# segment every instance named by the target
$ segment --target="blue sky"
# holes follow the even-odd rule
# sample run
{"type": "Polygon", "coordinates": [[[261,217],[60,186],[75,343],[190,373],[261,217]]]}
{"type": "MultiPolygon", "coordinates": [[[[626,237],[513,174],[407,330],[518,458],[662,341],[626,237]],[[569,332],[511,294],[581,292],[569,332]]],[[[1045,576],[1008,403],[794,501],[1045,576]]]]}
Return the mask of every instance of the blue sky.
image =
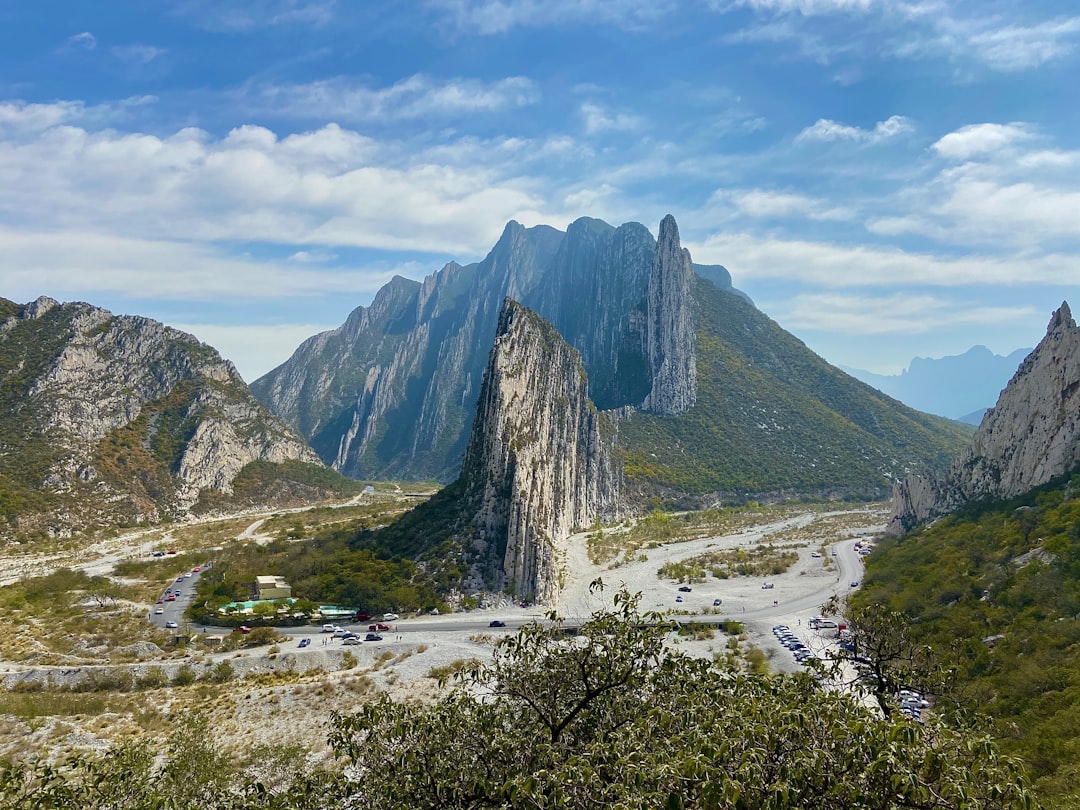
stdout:
{"type": "Polygon", "coordinates": [[[672,212],[696,262],[724,264],[764,311],[833,363],[894,374],[913,357],[958,354],[979,343],[1001,354],[1036,343],[1062,299],[1080,307],[1080,9],[1064,0],[428,0],[57,0],[0,3],[0,295],[24,303],[42,294],[146,315],[186,329],[218,347],[251,380],[285,359],[305,336],[339,324],[395,273],[419,279],[452,259],[468,263],[486,254],[509,219],[562,228],[581,215],[656,225],[672,212]]]}

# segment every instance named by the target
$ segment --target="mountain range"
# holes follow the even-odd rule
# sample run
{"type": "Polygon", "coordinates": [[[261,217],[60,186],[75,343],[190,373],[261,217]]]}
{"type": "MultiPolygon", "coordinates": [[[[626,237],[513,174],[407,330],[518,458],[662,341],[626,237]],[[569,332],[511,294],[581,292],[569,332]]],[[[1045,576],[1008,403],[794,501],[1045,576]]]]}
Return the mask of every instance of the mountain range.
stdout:
{"type": "Polygon", "coordinates": [[[991,407],[1030,349],[1018,349],[1005,356],[996,355],[984,346],[978,345],[961,354],[937,358],[915,357],[899,375],[882,375],[859,369],[842,367],[845,372],[918,410],[951,418],[978,426],[985,412],[991,407]]]}
{"type": "Polygon", "coordinates": [[[327,464],[353,477],[454,480],[461,470],[483,377],[504,299],[511,298],[546,320],[581,356],[591,402],[618,424],[619,444],[630,492],[681,502],[787,493],[886,494],[893,478],[918,465],[943,466],[967,436],[957,424],[916,412],[835,369],[760,312],[734,288],[723,267],[695,265],[679,245],[677,224],[670,216],[661,223],[659,241],[639,222],[614,227],[597,219],[578,219],[563,232],[544,226],[527,229],[512,221],[484,261],[464,266],[451,263],[419,283],[396,277],[379,292],[370,306],[357,308],[340,328],[307,339],[287,362],[251,384],[256,396],[303,435],[327,464]]]}

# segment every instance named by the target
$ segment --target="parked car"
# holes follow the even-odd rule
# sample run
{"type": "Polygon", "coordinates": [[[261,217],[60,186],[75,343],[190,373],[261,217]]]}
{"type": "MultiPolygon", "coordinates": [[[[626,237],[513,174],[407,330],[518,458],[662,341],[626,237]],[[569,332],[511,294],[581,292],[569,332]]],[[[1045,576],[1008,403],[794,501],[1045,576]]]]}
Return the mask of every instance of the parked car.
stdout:
{"type": "Polygon", "coordinates": [[[857,580],[853,580],[849,583],[849,587],[854,588],[858,587],[859,583],[859,581],[857,580]]]}
{"type": "Polygon", "coordinates": [[[191,569],[192,574],[193,573],[199,573],[201,572],[201,568],[200,566],[196,566],[191,569]]]}
{"type": "Polygon", "coordinates": [[[377,632],[388,631],[390,630],[390,626],[382,623],[376,623],[368,626],[368,630],[371,632],[377,632]]]}
{"type": "Polygon", "coordinates": [[[366,622],[371,620],[372,616],[366,613],[356,613],[354,617],[354,621],[359,622],[366,622]]]}
{"type": "Polygon", "coordinates": [[[342,642],[343,645],[358,645],[362,643],[362,642],[359,636],[349,636],[351,637],[344,638],[342,642]]]}
{"type": "Polygon", "coordinates": [[[379,641],[384,640],[382,636],[376,633],[370,632],[366,634],[364,641],[379,641]]]}
{"type": "Polygon", "coordinates": [[[692,588],[691,587],[687,585],[683,585],[678,588],[679,592],[691,592],[692,588]]]}
{"type": "Polygon", "coordinates": [[[310,638],[301,638],[298,645],[300,648],[304,648],[310,645],[310,638]]]}
{"type": "Polygon", "coordinates": [[[677,596],[675,600],[676,602],[680,603],[684,601],[682,596],[680,595],[681,596],[677,596]]]}
{"type": "Polygon", "coordinates": [[[773,589],[774,587],[774,583],[768,582],[763,582],[761,588],[764,589],[773,589]]]}
{"type": "Polygon", "coordinates": [[[713,606],[720,606],[722,603],[722,599],[718,598],[716,598],[712,601],[713,606]]]}
{"type": "Polygon", "coordinates": [[[185,576],[181,575],[176,578],[175,582],[179,583],[184,581],[184,577],[185,576]]]}
{"type": "Polygon", "coordinates": [[[321,632],[328,633],[333,633],[337,629],[335,625],[331,624],[323,624],[321,632]]]}
{"type": "Polygon", "coordinates": [[[166,553],[169,555],[176,555],[178,551],[174,550],[168,550],[166,553]]]}
{"type": "Polygon", "coordinates": [[[400,617],[398,614],[392,613],[387,613],[383,615],[383,622],[389,622],[398,621],[400,617]]]}
{"type": "Polygon", "coordinates": [[[164,557],[165,553],[161,551],[155,551],[151,554],[155,557],[164,557]]]}
{"type": "Polygon", "coordinates": [[[821,553],[815,551],[811,553],[811,557],[814,558],[819,558],[823,557],[821,553]]]}
{"type": "Polygon", "coordinates": [[[164,613],[164,609],[161,607],[157,607],[154,612],[157,615],[161,615],[164,613]]]}
{"type": "Polygon", "coordinates": [[[233,633],[234,632],[238,632],[242,634],[247,634],[251,632],[252,628],[246,625],[242,625],[234,629],[233,633]]]}
{"type": "Polygon", "coordinates": [[[344,638],[351,634],[343,628],[337,627],[334,631],[332,635],[333,638],[344,638]]]}
{"type": "Polygon", "coordinates": [[[502,628],[506,626],[504,621],[496,619],[489,622],[489,627],[496,628],[502,628]]]}
{"type": "Polygon", "coordinates": [[[165,627],[169,629],[175,629],[179,626],[178,625],[175,621],[166,621],[165,627]]]}

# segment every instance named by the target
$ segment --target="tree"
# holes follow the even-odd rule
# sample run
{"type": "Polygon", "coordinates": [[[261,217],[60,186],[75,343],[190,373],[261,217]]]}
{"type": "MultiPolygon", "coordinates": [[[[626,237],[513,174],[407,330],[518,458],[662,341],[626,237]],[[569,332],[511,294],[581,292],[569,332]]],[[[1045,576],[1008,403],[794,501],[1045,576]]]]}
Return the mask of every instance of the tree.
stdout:
{"type": "MultiPolygon", "coordinates": [[[[942,697],[954,691],[958,670],[954,660],[959,650],[937,651],[930,645],[916,640],[911,617],[876,603],[854,605],[849,603],[844,610],[847,619],[850,649],[841,648],[836,655],[838,660],[851,665],[858,674],[854,679],[848,679],[847,686],[853,687],[857,684],[873,695],[882,712],[889,716],[897,707],[897,694],[905,689],[928,695],[942,697]]],[[[822,607],[822,615],[840,615],[839,602],[834,597],[822,607]]],[[[843,681],[843,676],[835,672],[836,680],[843,681]]]]}
{"type": "Polygon", "coordinates": [[[739,674],[670,650],[663,642],[669,626],[637,613],[637,599],[620,593],[614,611],[596,614],[572,635],[560,622],[526,627],[498,644],[492,664],[473,666],[443,699],[429,706],[379,701],[353,714],[334,714],[331,744],[356,775],[347,805],[356,808],[518,808],[593,807],[894,809],[1037,807],[1016,763],[998,755],[987,738],[959,732],[933,720],[924,725],[872,711],[854,695],[822,689],[814,678],[739,674]]]}

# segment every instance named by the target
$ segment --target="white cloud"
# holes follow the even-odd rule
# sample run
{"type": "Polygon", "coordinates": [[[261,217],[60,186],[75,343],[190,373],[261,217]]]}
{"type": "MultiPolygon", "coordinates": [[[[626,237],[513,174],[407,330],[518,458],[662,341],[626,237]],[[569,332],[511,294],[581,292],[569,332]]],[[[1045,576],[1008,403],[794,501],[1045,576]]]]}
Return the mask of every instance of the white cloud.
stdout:
{"type": "Polygon", "coordinates": [[[1004,323],[1024,321],[1041,315],[1029,306],[971,306],[969,302],[953,302],[930,295],[900,293],[889,295],[862,296],[824,293],[797,295],[785,302],[779,310],[771,313],[785,324],[785,328],[797,330],[811,330],[850,335],[910,335],[931,333],[940,330],[942,323],[958,326],[994,326],[1004,323]]]}
{"type": "Polygon", "coordinates": [[[369,88],[344,77],[303,84],[258,84],[244,89],[241,94],[243,103],[267,114],[347,122],[404,120],[497,112],[533,104],[539,100],[539,89],[526,77],[510,77],[491,82],[458,78],[438,79],[418,74],[402,80],[389,87],[369,88]]]}
{"type": "Polygon", "coordinates": [[[908,119],[898,114],[877,123],[873,129],[865,129],[840,123],[829,119],[821,119],[803,130],[796,137],[796,142],[815,141],[846,141],[870,143],[877,143],[912,131],[913,127],[908,119]]]}
{"type": "Polygon", "coordinates": [[[69,46],[81,47],[87,50],[94,50],[98,44],[96,38],[90,31],[85,31],[69,37],[65,42],[69,46]]]}
{"type": "Polygon", "coordinates": [[[288,257],[290,261],[299,262],[305,264],[312,264],[325,263],[333,261],[337,258],[337,255],[331,252],[323,250],[314,250],[310,251],[304,250],[294,252],[288,257]]]}
{"type": "Polygon", "coordinates": [[[585,122],[585,130],[588,135],[606,131],[631,131],[641,126],[642,121],[639,117],[623,113],[610,113],[601,106],[591,102],[581,104],[581,112],[585,122]]]}
{"type": "Polygon", "coordinates": [[[1005,72],[1019,71],[1040,66],[1045,63],[1072,53],[1076,43],[1068,40],[1080,32],[1080,16],[1045,21],[1031,26],[1010,25],[978,32],[969,38],[969,45],[979,57],[994,69],[1005,72]]]}
{"type": "Polygon", "coordinates": [[[766,12],[782,14],[796,13],[808,16],[842,13],[863,13],[880,4],[877,0],[714,0],[712,5],[722,10],[740,7],[747,7],[759,12],[766,12]]]}
{"type": "Polygon", "coordinates": [[[452,149],[429,153],[371,139],[335,125],[283,138],[263,127],[241,126],[219,140],[198,129],[183,129],[168,137],[106,130],[93,132],[62,122],[73,114],[67,106],[37,108],[0,106],[0,115],[20,123],[62,123],[17,137],[4,137],[5,127],[0,124],[0,219],[12,227],[61,229],[124,235],[139,239],[254,242],[325,247],[344,246],[431,251],[466,257],[486,253],[509,218],[528,224],[564,220],[565,213],[546,209],[540,181],[522,174],[529,158],[524,141],[469,149],[457,157],[452,149]]]}
{"type": "Polygon", "coordinates": [[[1033,257],[1013,255],[972,255],[955,258],[906,251],[896,248],[861,245],[848,246],[797,239],[787,239],[743,233],[713,235],[698,243],[686,243],[697,262],[724,264],[737,279],[781,279],[833,288],[882,287],[898,285],[922,285],[948,287],[966,285],[1014,285],[1037,284],[1080,286],[1080,273],[1076,272],[1075,256],[1061,254],[1045,254],[1033,257]]]}
{"type": "Polygon", "coordinates": [[[173,327],[194,335],[201,341],[215,347],[223,357],[233,362],[244,379],[250,383],[288,359],[302,342],[313,335],[336,328],[338,324],[281,323],[269,325],[246,325],[195,323],[169,323],[173,327]]]}
{"type": "Polygon", "coordinates": [[[729,190],[723,189],[713,193],[710,203],[732,204],[744,215],[757,218],[800,218],[821,221],[838,221],[851,219],[854,215],[850,209],[842,206],[837,206],[825,200],[791,192],[780,192],[757,189],[745,190],[729,190]]]}
{"type": "Polygon", "coordinates": [[[334,20],[336,0],[230,0],[226,3],[216,0],[172,0],[173,9],[179,15],[191,19],[202,28],[214,31],[248,31],[262,27],[282,25],[306,25],[323,28],[334,20]]]}
{"type": "Polygon", "coordinates": [[[111,48],[113,55],[125,62],[137,65],[144,65],[148,64],[155,59],[165,53],[165,49],[147,45],[137,44],[118,46],[111,48]]]}
{"type": "Polygon", "coordinates": [[[60,101],[49,103],[28,103],[20,100],[0,101],[0,137],[33,136],[62,124],[81,122],[93,125],[103,125],[122,119],[133,109],[155,103],[158,99],[154,96],[139,96],[105,104],[86,106],[82,101],[60,101]]]}
{"type": "Polygon", "coordinates": [[[502,33],[517,27],[552,27],[588,21],[634,30],[642,28],[664,17],[678,5],[678,0],[427,0],[426,6],[442,13],[454,28],[486,35],[502,33]]]}
{"type": "Polygon", "coordinates": [[[1031,129],[1024,123],[995,124],[991,122],[965,126],[944,136],[930,147],[942,157],[955,160],[966,160],[975,156],[996,152],[1004,148],[1033,137],[1031,129]]]}

